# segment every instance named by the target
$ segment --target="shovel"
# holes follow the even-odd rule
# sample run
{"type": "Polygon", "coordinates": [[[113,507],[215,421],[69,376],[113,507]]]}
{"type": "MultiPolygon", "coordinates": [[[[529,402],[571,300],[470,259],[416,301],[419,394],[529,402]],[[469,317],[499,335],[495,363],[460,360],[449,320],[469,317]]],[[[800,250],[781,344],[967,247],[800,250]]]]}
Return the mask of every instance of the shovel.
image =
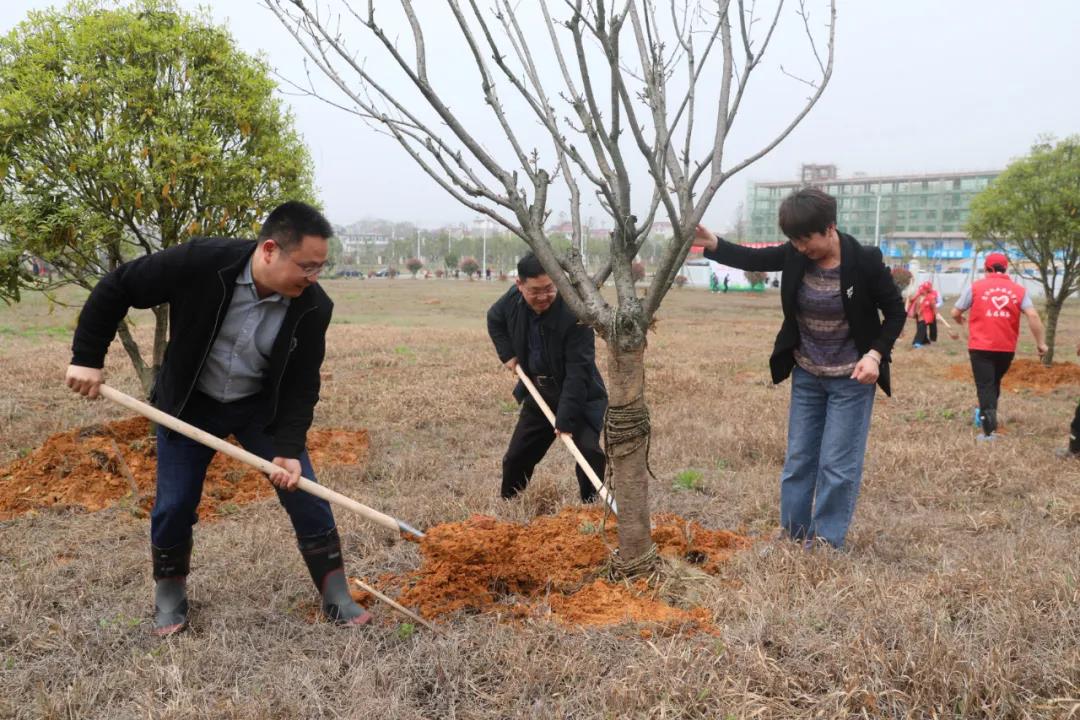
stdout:
{"type": "MultiPolygon", "coordinates": [[[[105,384],[101,384],[98,389],[101,395],[157,423],[265,473],[273,473],[281,468],[271,462],[155,408],[105,384]]],[[[407,533],[422,539],[425,534],[408,524],[360,503],[348,497],[301,476],[297,488],[355,513],[373,523],[398,532],[407,533]]]]}
{"type": "Polygon", "coordinates": [[[951,339],[958,340],[960,336],[959,332],[953,329],[941,314],[937,312],[937,317],[944,325],[948,329],[948,333],[951,339]]]}
{"type": "MultiPolygon", "coordinates": [[[[560,433],[560,438],[574,457],[578,465],[585,473],[600,496],[609,506],[613,514],[618,515],[615,501],[580,451],[570,435],[560,433]]],[[[556,419],[554,414],[542,397],[535,386],[522,369],[520,365],[515,365],[515,371],[537,404],[554,428],[556,424],[556,419]]]]}

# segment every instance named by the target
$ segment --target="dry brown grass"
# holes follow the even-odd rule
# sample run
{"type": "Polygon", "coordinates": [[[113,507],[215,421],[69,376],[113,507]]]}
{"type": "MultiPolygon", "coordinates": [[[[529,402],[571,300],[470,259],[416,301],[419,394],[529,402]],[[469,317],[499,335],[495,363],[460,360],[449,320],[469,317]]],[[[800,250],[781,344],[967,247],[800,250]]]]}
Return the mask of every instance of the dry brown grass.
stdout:
{"type": "MultiPolygon", "coordinates": [[[[151,586],[146,522],[117,509],[98,513],[48,512],[0,524],[0,718],[216,717],[467,718],[629,717],[768,718],[820,717],[1080,718],[1080,467],[1051,457],[1064,440],[1079,388],[1006,394],[1001,410],[1009,435],[993,447],[976,446],[970,420],[974,388],[945,378],[947,366],[965,360],[961,345],[946,339],[930,350],[912,351],[909,332],[896,352],[893,399],[877,398],[863,489],[847,553],[805,552],[766,543],[740,555],[702,593],[723,635],[642,639],[633,628],[575,631],[540,622],[512,625],[484,616],[462,616],[449,623],[447,638],[400,634],[389,612],[378,609],[383,623],[355,633],[308,622],[313,596],[283,514],[272,501],[249,506],[224,520],[198,526],[192,579],[193,631],[164,644],[147,636],[151,586]]],[[[575,501],[569,458],[554,446],[524,498],[510,504],[497,499],[499,464],[514,419],[510,376],[499,366],[485,334],[483,312],[501,288],[478,283],[399,280],[327,284],[338,305],[316,424],[370,429],[372,458],[364,473],[326,472],[321,481],[422,528],[481,512],[519,521],[575,501]]],[[[653,416],[654,509],[676,512],[705,524],[767,535],[777,524],[778,474],[784,451],[788,387],[769,384],[766,361],[779,320],[778,296],[715,296],[685,288],[671,293],[647,354],[649,395],[653,416]],[[675,474],[690,468],[703,473],[699,491],[672,488],[675,474]]],[[[6,381],[0,404],[0,460],[9,460],[59,430],[123,415],[108,404],[81,402],[60,385],[73,311],[48,315],[40,301],[0,313],[0,356],[6,381]]],[[[365,578],[416,567],[416,549],[339,512],[351,572],[365,578]]],[[[108,369],[118,388],[136,391],[126,360],[116,346],[108,369]]],[[[1069,311],[1059,336],[1067,346],[1080,330],[1069,311]]]]}

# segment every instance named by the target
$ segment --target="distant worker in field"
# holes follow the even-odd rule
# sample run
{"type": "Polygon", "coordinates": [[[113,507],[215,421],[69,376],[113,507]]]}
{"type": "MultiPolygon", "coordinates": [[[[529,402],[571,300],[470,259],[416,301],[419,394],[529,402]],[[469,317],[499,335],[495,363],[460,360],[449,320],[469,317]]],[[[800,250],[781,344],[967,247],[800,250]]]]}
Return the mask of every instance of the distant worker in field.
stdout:
{"type": "MultiPolygon", "coordinates": [[[[342,625],[362,625],[372,617],[352,600],[346,583],[340,540],[329,503],[305,492],[294,492],[301,476],[316,480],[305,446],[320,388],[320,373],[333,303],[316,281],[326,264],[332,227],[314,207],[290,201],[270,212],[255,241],[203,237],[123,264],[102,278],[83,307],[74,336],[72,364],[67,368],[66,385],[86,397],[98,397],[106,352],[128,310],[170,304],[170,342],[150,399],[156,407],[221,438],[233,434],[244,448],[282,468],[269,477],[293,525],[301,554],[322,597],[322,610],[328,618],[342,625]]],[[[186,582],[205,473],[215,451],[184,436],[158,426],[156,498],[151,517],[151,549],[155,587],[154,633],[162,637],[186,628],[189,614],[186,582]]]]}
{"type": "Polygon", "coordinates": [[[876,384],[888,395],[890,391],[889,355],[906,319],[904,303],[878,248],[863,246],[855,238],[839,231],[836,225],[836,199],[817,189],[805,188],[786,197],[779,208],[779,226],[791,242],[778,246],[756,249],[725,242],[700,225],[694,239],[705,247],[705,256],[719,263],[748,271],[781,272],[782,325],[769,360],[774,384],[792,376],[787,449],[780,485],[780,521],[787,535],[809,547],[818,539],[836,548],[843,547],[859,492],[876,384]]]}
{"type": "MultiPolygon", "coordinates": [[[[519,364],[557,417],[554,429],[520,380],[512,393],[522,407],[502,463],[501,497],[513,498],[527,486],[535,468],[559,434],[569,434],[598,477],[604,478],[605,455],[598,442],[607,405],[607,391],[595,362],[595,341],[593,329],[580,323],[558,294],[554,283],[534,254],[528,253],[518,262],[516,283],[487,311],[487,327],[500,361],[513,372],[519,364]]],[[[592,502],[598,494],[584,471],[576,467],[581,501],[592,502]]]]}
{"type": "Polygon", "coordinates": [[[937,309],[940,303],[939,295],[928,280],[920,285],[915,295],[908,303],[908,317],[916,320],[917,327],[912,346],[918,348],[936,342],[938,337],[937,316],[937,309]]]}
{"type": "Polygon", "coordinates": [[[959,325],[964,323],[964,312],[971,309],[968,348],[978,399],[977,418],[982,430],[979,440],[993,440],[998,424],[997,413],[1001,382],[1012,362],[1017,347],[1021,313],[1026,317],[1040,357],[1048,351],[1040,317],[1024,287],[1010,279],[1007,274],[1008,260],[1004,254],[995,252],[986,256],[984,263],[986,275],[964,290],[950,313],[959,325]]]}

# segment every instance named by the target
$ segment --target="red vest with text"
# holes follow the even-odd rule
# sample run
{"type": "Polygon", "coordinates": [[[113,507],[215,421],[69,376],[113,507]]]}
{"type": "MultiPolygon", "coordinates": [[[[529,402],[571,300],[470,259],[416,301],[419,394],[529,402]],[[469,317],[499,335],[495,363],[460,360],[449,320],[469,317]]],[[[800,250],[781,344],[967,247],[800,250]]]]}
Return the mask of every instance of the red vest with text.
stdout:
{"type": "Polygon", "coordinates": [[[1017,345],[1022,301],[1026,292],[1025,288],[1014,282],[1005,274],[990,273],[985,277],[972,285],[972,305],[970,311],[969,349],[1002,352],[1015,352],[1017,345]]]}

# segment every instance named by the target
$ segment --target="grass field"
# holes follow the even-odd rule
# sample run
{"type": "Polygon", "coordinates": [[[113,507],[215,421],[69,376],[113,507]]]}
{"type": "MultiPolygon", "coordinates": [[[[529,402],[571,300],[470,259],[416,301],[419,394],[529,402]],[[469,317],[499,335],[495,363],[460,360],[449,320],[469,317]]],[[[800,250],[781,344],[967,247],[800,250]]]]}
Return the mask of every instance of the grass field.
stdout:
{"type": "MultiPolygon", "coordinates": [[[[861,496],[846,553],[810,552],[764,541],[735,557],[702,596],[721,634],[642,637],[634,628],[572,629],[541,621],[507,622],[488,615],[458,615],[445,624],[446,637],[406,632],[379,606],[380,623],[353,633],[309,620],[315,598],[283,512],[272,500],[249,505],[221,520],[197,525],[191,584],[192,631],[165,643],[148,636],[152,592],[147,522],[117,508],[94,513],[52,509],[0,523],[0,718],[803,718],[1080,718],[1080,466],[1055,459],[1051,451],[1064,444],[1080,387],[1003,393],[1000,410],[1007,433],[996,445],[977,444],[970,419],[975,400],[971,383],[949,379],[949,367],[968,360],[962,344],[946,338],[931,349],[912,350],[910,327],[895,352],[892,399],[878,393],[861,496]]],[[[484,310],[503,291],[499,283],[400,280],[326,282],[336,306],[315,426],[369,429],[372,455],[363,471],[328,470],[320,481],[421,528],[482,513],[521,522],[576,501],[569,456],[554,446],[524,497],[509,503],[497,499],[500,461],[514,421],[513,380],[497,361],[485,331],[484,310]]],[[[766,361],[780,320],[778,293],[717,295],[682,288],[667,298],[647,353],[647,395],[652,411],[652,509],[675,512],[706,525],[768,537],[778,525],[778,478],[784,451],[789,386],[770,383],[766,361]]],[[[104,402],[83,402],[61,385],[76,310],[33,300],[0,312],[0,351],[5,391],[0,397],[0,462],[16,459],[60,431],[127,414],[104,402]]],[[[338,511],[350,574],[371,578],[417,566],[417,547],[338,511]]],[[[110,352],[107,376],[121,390],[138,393],[127,359],[117,343],[110,352]]],[[[1059,360],[1069,360],[1080,330],[1080,310],[1069,307],[1059,331],[1059,360]]],[[[1025,327],[1019,357],[1034,357],[1025,327]]]]}

